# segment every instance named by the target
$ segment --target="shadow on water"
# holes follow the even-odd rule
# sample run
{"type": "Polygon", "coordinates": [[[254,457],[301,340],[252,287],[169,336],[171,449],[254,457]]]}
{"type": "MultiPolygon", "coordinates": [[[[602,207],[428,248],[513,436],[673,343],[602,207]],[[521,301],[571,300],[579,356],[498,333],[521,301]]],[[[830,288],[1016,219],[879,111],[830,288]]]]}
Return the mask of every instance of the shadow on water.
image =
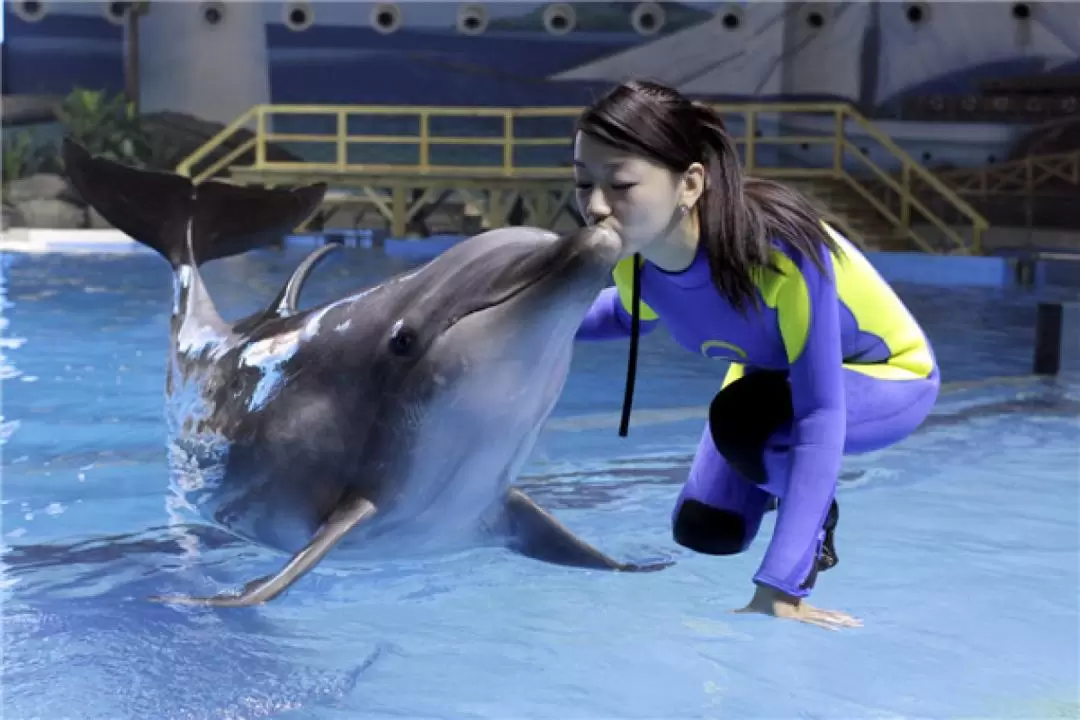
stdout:
{"type": "Polygon", "coordinates": [[[243,546],[247,543],[225,531],[209,526],[191,524],[187,525],[153,527],[138,533],[128,533],[104,536],[65,545],[55,544],[12,545],[5,550],[3,560],[9,575],[57,565],[75,565],[94,566],[111,563],[123,559],[137,559],[141,556],[155,556],[155,559],[184,557],[190,555],[196,543],[200,551],[214,551],[243,546]]]}
{"type": "MultiPolygon", "coordinates": [[[[266,552],[213,527],[195,524],[154,527],[136,533],[116,534],[78,542],[13,545],[4,551],[4,710],[37,709],[41,717],[61,717],[73,707],[109,707],[109,717],[178,718],[261,718],[287,716],[353,703],[364,674],[396,653],[391,643],[351,636],[349,642],[357,645],[348,666],[336,665],[316,649],[334,635],[333,623],[300,622],[304,605],[315,600],[250,609],[212,610],[163,606],[144,599],[161,591],[164,576],[228,574],[230,584],[242,579],[255,558],[266,558],[266,552]]],[[[642,485],[676,486],[683,481],[690,456],[675,453],[647,460],[621,459],[599,471],[586,469],[524,476],[520,485],[549,508],[598,508],[638,492],[642,485]]],[[[1076,418],[1080,413],[1080,402],[1058,393],[1045,392],[958,407],[944,407],[929,418],[920,433],[994,417],[1014,416],[1021,421],[1037,416],[1076,418]]],[[[845,471],[840,486],[858,487],[865,471],[845,471]]]]}
{"type": "MultiPolygon", "coordinates": [[[[595,468],[576,468],[571,470],[522,476],[519,485],[539,502],[552,509],[590,509],[615,503],[640,486],[674,486],[683,484],[692,458],[692,454],[673,454],[651,459],[644,466],[639,458],[625,458],[609,462],[602,471],[603,482],[594,482],[598,473],[595,468]]],[[[1044,392],[1031,396],[975,404],[951,410],[937,411],[931,414],[915,434],[924,435],[945,428],[963,425],[982,419],[1006,416],[1028,417],[1035,416],[1080,419],[1080,401],[1063,395],[1052,381],[1045,384],[1044,392]]],[[[841,489],[863,487],[868,471],[864,469],[842,470],[837,482],[841,489]]]]}
{"type": "MultiPolygon", "coordinates": [[[[105,578],[104,571],[95,569],[113,565],[118,561],[152,560],[156,568],[166,572],[198,553],[200,566],[205,568],[263,554],[263,550],[225,531],[209,525],[188,524],[156,527],[138,532],[99,537],[68,544],[30,544],[5,546],[2,559],[8,577],[18,577],[44,568],[61,566],[86,568],[88,574],[79,578],[78,584],[105,578]],[[211,559],[217,553],[224,554],[220,560],[211,559]]],[[[624,498],[642,485],[669,486],[682,484],[692,458],[691,454],[670,454],[642,463],[642,459],[630,457],[611,460],[600,472],[596,467],[583,467],[559,472],[524,474],[517,485],[549,509],[596,509],[624,498]]],[[[971,405],[932,413],[915,434],[920,435],[986,418],[1014,415],[1071,418],[1080,417],[1080,401],[1056,392],[1044,393],[971,405]]],[[[866,470],[844,470],[839,478],[839,486],[861,486],[866,470]]],[[[88,456],[81,455],[73,460],[84,463],[88,456]]],[[[54,590],[61,590],[65,585],[52,585],[54,590]]]]}
{"type": "Polygon", "coordinates": [[[4,713],[32,708],[42,717],[61,717],[73,707],[85,707],[85,718],[110,717],[120,707],[125,718],[276,718],[281,712],[333,705],[347,698],[361,677],[388,649],[379,642],[357,647],[353,666],[344,668],[324,664],[312,647],[319,630],[256,610],[225,611],[178,608],[148,602],[145,598],[159,590],[162,574],[182,572],[194,563],[203,568],[236,562],[245,544],[215,528],[194,525],[152,528],[140,533],[109,536],[67,545],[41,544],[10,547],[4,556],[4,713]],[[108,715],[93,715],[91,708],[110,708],[108,715]],[[63,655],[63,662],[53,665],[51,658],[63,655]]]}
{"type": "Polygon", "coordinates": [[[65,717],[62,709],[85,708],[82,719],[116,717],[114,708],[123,708],[123,718],[267,718],[287,711],[336,704],[351,693],[362,674],[384,653],[378,645],[365,656],[359,651],[357,666],[344,671],[318,667],[318,658],[309,656],[269,623],[259,621],[253,613],[180,614],[163,607],[129,605],[96,599],[82,601],[6,602],[3,671],[5,713],[33,708],[43,717],[65,717]],[[52,668],[50,659],[63,649],[63,667],[52,668]],[[90,707],[112,707],[108,714],[94,714],[90,707]]]}

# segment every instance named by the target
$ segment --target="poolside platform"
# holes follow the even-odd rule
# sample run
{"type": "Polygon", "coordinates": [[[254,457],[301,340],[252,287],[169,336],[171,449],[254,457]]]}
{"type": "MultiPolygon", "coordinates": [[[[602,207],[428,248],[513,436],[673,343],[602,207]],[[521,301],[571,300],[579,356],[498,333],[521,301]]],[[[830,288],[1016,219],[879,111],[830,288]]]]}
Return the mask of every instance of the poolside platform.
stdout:
{"type": "MultiPolygon", "coordinates": [[[[321,229],[329,217],[357,226],[383,225],[392,238],[425,231],[472,234],[479,230],[523,223],[560,230],[581,222],[573,206],[572,139],[580,107],[518,107],[334,106],[259,105],[246,112],[175,168],[197,182],[215,178],[249,185],[280,186],[325,182],[330,189],[323,207],[298,230],[321,229]],[[270,147],[287,152],[294,160],[270,160],[270,147]],[[226,152],[232,140],[244,130],[248,139],[226,152]],[[423,227],[441,211],[439,228],[423,227]]],[[[938,254],[979,255],[987,222],[966,201],[903,150],[877,126],[847,103],[734,103],[714,106],[727,124],[748,174],[790,182],[815,200],[827,218],[859,246],[871,250],[910,250],[938,254]]]]}

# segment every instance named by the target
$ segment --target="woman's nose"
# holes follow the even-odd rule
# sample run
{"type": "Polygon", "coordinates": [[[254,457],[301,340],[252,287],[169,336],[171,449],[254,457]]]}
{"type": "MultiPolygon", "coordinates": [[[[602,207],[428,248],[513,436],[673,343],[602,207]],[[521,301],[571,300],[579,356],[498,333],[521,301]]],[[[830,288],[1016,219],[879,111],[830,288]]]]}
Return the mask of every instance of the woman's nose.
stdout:
{"type": "Polygon", "coordinates": [[[611,213],[611,209],[602,192],[598,189],[594,189],[589,196],[586,211],[587,220],[592,224],[597,223],[609,217],[611,213]]]}

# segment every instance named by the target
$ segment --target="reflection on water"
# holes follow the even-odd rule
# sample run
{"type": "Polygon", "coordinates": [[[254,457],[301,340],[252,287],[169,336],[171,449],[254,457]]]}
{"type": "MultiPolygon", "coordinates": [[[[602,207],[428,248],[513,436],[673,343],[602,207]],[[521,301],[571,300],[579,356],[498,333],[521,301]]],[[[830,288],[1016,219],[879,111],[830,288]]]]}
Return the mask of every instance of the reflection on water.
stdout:
{"type": "MultiPolygon", "coordinates": [[[[867,621],[865,630],[840,637],[726,612],[742,604],[769,528],[746,555],[721,560],[681,551],[670,539],[670,510],[701,432],[702,413],[671,411],[705,407],[722,378],[722,367],[680,351],[661,334],[644,343],[631,437],[615,436],[625,365],[625,342],[582,346],[555,418],[519,484],[583,538],[620,557],[671,553],[677,565],[648,577],[553,568],[492,548],[365,564],[328,559],[286,595],[268,606],[235,612],[161,606],[144,599],[159,592],[220,592],[279,567],[284,558],[163,506],[169,490],[163,398],[170,290],[168,268],[159,257],[6,258],[0,372],[3,382],[3,716],[77,718],[634,717],[744,717],[1025,716],[1075,709],[1077,665],[1077,452],[1080,442],[1080,385],[1071,378],[962,388],[944,394],[936,412],[910,440],[884,452],[849,459],[840,480],[843,563],[821,582],[820,603],[853,611],[867,621]]],[[[1034,301],[993,292],[903,288],[904,297],[929,330],[947,383],[1029,373],[1034,301]]],[[[206,266],[211,289],[224,317],[239,318],[269,302],[305,253],[264,251],[206,266]]],[[[306,307],[413,265],[371,252],[336,253],[314,272],[301,301],[306,307]]]]}

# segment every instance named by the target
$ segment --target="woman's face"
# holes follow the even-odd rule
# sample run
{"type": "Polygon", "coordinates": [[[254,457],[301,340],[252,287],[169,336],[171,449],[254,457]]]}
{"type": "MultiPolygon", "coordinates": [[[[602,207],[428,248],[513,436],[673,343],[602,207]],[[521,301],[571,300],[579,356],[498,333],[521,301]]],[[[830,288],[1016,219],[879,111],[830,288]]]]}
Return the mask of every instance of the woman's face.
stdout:
{"type": "Polygon", "coordinates": [[[646,246],[669,233],[681,216],[676,214],[680,204],[686,204],[686,184],[683,176],[640,156],[622,151],[580,131],[576,136],[574,147],[574,169],[577,207],[590,225],[604,220],[624,239],[623,257],[639,252],[646,246]]]}

